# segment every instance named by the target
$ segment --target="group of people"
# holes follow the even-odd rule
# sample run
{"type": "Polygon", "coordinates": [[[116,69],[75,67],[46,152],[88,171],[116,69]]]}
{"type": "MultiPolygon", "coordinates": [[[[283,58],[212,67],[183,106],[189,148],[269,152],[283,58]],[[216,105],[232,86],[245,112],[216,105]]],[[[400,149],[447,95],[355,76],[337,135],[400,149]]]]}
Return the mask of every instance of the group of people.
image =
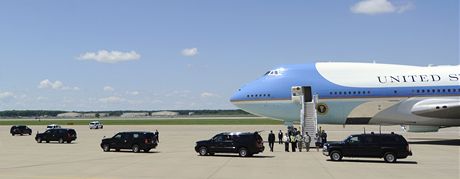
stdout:
{"type": "MultiPolygon", "coordinates": [[[[301,153],[303,148],[305,148],[307,152],[309,152],[312,139],[312,138],[307,131],[303,136],[300,131],[298,131],[296,127],[292,130],[288,130],[285,134],[280,130],[278,134],[278,144],[283,144],[284,142],[286,152],[289,152],[289,145],[291,145],[291,150],[292,152],[296,152],[297,148],[301,153]]],[[[319,130],[317,134],[316,134],[314,138],[317,151],[319,151],[319,148],[323,146],[323,144],[327,142],[327,133],[323,130],[319,130]]],[[[273,152],[274,144],[276,139],[275,138],[275,134],[271,130],[268,136],[268,140],[270,151],[273,152]]]]}

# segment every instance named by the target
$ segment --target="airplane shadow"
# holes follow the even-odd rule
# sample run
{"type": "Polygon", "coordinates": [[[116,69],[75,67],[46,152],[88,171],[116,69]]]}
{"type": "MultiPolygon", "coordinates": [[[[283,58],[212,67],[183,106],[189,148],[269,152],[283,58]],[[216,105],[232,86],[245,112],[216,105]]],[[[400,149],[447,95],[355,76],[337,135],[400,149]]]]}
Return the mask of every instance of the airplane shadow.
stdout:
{"type": "Polygon", "coordinates": [[[419,144],[432,145],[439,145],[456,146],[460,146],[460,139],[446,139],[428,138],[409,138],[412,140],[423,140],[421,141],[408,141],[409,144],[413,144],[415,145],[419,144]]]}
{"type": "MultiPolygon", "coordinates": [[[[329,159],[326,161],[337,162],[347,162],[364,163],[380,163],[391,164],[393,163],[388,163],[383,160],[365,160],[359,159],[353,160],[347,159],[343,159],[340,161],[333,161],[329,159]]],[[[414,161],[400,161],[398,160],[395,164],[418,164],[418,162],[414,161]]]]}

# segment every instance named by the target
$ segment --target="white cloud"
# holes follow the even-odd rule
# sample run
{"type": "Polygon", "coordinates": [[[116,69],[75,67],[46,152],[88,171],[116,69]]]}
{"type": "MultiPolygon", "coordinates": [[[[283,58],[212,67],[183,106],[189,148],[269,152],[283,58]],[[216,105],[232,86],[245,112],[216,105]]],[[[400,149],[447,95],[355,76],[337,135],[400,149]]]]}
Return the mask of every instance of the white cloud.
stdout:
{"type": "Polygon", "coordinates": [[[79,87],[75,87],[65,86],[64,83],[58,80],[54,81],[54,82],[47,79],[43,80],[39,83],[38,88],[45,89],[50,88],[48,89],[63,90],[77,90],[81,89],[79,87]]]}
{"type": "Polygon", "coordinates": [[[198,49],[196,48],[185,48],[187,49],[183,49],[181,53],[183,56],[187,56],[190,57],[198,55],[198,49]]]}
{"type": "Polygon", "coordinates": [[[218,95],[213,93],[208,92],[204,92],[200,94],[200,96],[205,98],[210,97],[218,97],[218,95]]]}
{"type": "Polygon", "coordinates": [[[414,6],[412,3],[400,4],[397,5],[388,0],[362,0],[356,4],[351,7],[350,9],[353,13],[362,14],[373,15],[377,14],[390,13],[402,13],[413,8],[414,6]]]}
{"type": "Polygon", "coordinates": [[[135,96],[141,94],[137,91],[127,91],[126,93],[130,95],[131,95],[135,96]]]}
{"type": "Polygon", "coordinates": [[[188,90],[175,90],[171,92],[164,95],[164,96],[168,97],[175,96],[181,97],[185,97],[190,96],[188,95],[192,92],[188,90]]]}
{"type": "Polygon", "coordinates": [[[111,92],[114,91],[114,88],[110,86],[104,86],[103,89],[105,91],[111,92]]]}
{"type": "Polygon", "coordinates": [[[125,61],[129,61],[136,60],[140,59],[141,55],[134,51],[125,52],[117,51],[98,50],[100,51],[96,52],[87,52],[83,54],[82,54],[76,59],[85,60],[93,60],[98,62],[107,63],[115,63],[125,61]]]}
{"type": "Polygon", "coordinates": [[[10,98],[14,98],[15,97],[14,93],[10,92],[0,92],[0,100],[10,98]]]}
{"type": "Polygon", "coordinates": [[[98,99],[99,102],[106,103],[117,103],[125,101],[125,99],[117,96],[109,96],[111,97],[107,97],[98,99]]]}

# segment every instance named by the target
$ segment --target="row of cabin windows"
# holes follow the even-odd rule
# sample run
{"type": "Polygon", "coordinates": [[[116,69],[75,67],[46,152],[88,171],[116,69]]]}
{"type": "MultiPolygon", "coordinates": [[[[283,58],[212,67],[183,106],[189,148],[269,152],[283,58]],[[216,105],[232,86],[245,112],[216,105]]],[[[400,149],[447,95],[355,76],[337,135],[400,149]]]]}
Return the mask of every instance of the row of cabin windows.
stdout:
{"type": "Polygon", "coordinates": [[[328,94],[333,95],[353,95],[351,94],[355,95],[358,94],[358,95],[363,94],[369,94],[372,92],[368,91],[347,91],[349,92],[345,91],[344,92],[340,91],[339,92],[335,91],[337,92],[331,92],[328,94]]]}
{"type": "Polygon", "coordinates": [[[428,89],[421,89],[423,90],[417,89],[419,90],[413,90],[414,93],[433,93],[438,92],[438,93],[442,92],[446,93],[444,92],[458,92],[456,91],[460,92],[460,89],[430,89],[432,90],[428,89]]]}
{"type": "MultiPolygon", "coordinates": [[[[426,89],[419,89],[417,90],[412,90],[412,92],[417,93],[434,93],[438,92],[438,93],[442,92],[446,93],[445,92],[451,93],[449,92],[460,92],[460,89],[426,89]]],[[[333,95],[349,95],[353,94],[354,95],[359,94],[357,95],[364,94],[369,94],[372,92],[368,91],[346,91],[342,92],[340,91],[338,92],[331,92],[328,94],[333,95]]],[[[394,90],[394,93],[398,93],[398,91],[396,90],[394,90]]]]}
{"type": "Polygon", "coordinates": [[[252,97],[270,97],[270,94],[257,94],[253,95],[247,95],[247,98],[252,97]]]}

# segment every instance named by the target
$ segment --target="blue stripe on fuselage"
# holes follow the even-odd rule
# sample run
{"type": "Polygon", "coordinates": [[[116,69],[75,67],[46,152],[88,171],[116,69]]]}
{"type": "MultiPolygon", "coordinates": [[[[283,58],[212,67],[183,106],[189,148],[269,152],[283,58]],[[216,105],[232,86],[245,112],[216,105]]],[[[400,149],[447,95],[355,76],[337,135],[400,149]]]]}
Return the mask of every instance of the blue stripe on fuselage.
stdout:
{"type": "Polygon", "coordinates": [[[287,65],[280,67],[286,69],[282,75],[276,76],[264,76],[248,84],[242,88],[232,96],[231,101],[244,101],[261,100],[284,99],[291,99],[291,86],[312,86],[313,94],[318,94],[320,99],[327,98],[365,98],[398,97],[431,96],[447,96],[452,95],[456,96],[460,95],[460,85],[446,86],[434,86],[412,87],[379,87],[371,88],[347,87],[335,84],[324,78],[317,70],[315,64],[303,64],[299,65],[287,65]]]}

